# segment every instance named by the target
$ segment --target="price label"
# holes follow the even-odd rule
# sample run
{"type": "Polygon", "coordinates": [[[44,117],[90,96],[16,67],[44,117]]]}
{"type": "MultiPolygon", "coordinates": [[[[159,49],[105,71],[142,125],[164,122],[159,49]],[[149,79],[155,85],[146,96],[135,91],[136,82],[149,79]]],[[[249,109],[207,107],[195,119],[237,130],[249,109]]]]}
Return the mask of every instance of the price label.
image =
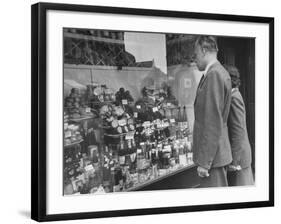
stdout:
{"type": "Polygon", "coordinates": [[[134,112],[134,117],[137,118],[138,117],[138,113],[136,112],[134,112]]]}
{"type": "Polygon", "coordinates": [[[167,152],[171,152],[171,146],[170,145],[166,145],[165,147],[164,145],[164,150],[167,152]]]}
{"type": "Polygon", "coordinates": [[[171,103],[167,103],[167,106],[170,107],[171,105],[171,103]]]}
{"type": "Polygon", "coordinates": [[[153,107],[152,111],[153,109],[153,113],[154,112],[158,111],[158,107],[153,107]]]}
{"type": "Polygon", "coordinates": [[[65,138],[67,138],[71,137],[71,131],[66,131],[65,134],[65,138]]]}
{"type": "Polygon", "coordinates": [[[141,109],[141,106],[139,105],[136,106],[137,109],[141,109]]]}
{"type": "Polygon", "coordinates": [[[128,103],[129,102],[125,99],[123,99],[122,102],[123,105],[127,105],[128,103]]]}
{"type": "Polygon", "coordinates": [[[88,165],[85,167],[84,168],[87,172],[93,170],[94,170],[94,169],[93,165],[89,164],[91,165],[88,165]]]}
{"type": "Polygon", "coordinates": [[[91,108],[87,107],[85,110],[86,113],[90,113],[91,112],[91,108]]]}
{"type": "Polygon", "coordinates": [[[172,123],[175,123],[175,119],[173,118],[174,119],[170,119],[171,124],[172,123]]]}

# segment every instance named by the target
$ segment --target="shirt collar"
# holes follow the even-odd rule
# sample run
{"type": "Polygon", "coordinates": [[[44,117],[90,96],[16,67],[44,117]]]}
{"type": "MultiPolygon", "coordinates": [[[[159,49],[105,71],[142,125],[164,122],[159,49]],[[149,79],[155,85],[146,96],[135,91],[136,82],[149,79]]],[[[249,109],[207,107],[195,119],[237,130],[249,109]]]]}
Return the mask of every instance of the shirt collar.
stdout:
{"type": "Polygon", "coordinates": [[[238,90],[237,86],[236,88],[232,88],[232,92],[231,90],[232,93],[238,90]]]}
{"type": "Polygon", "coordinates": [[[215,60],[210,61],[207,65],[204,72],[203,73],[204,77],[206,75],[210,67],[217,62],[217,59],[213,59],[215,60]]]}

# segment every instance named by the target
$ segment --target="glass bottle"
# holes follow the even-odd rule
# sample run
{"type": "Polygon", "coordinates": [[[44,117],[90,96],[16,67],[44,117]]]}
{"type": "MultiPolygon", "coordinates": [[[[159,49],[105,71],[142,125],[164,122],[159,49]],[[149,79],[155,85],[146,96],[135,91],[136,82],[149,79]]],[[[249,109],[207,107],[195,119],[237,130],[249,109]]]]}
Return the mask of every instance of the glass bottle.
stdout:
{"type": "Polygon", "coordinates": [[[130,155],[132,151],[132,141],[133,140],[129,139],[127,141],[127,145],[126,143],[127,146],[125,158],[125,162],[126,166],[130,167],[131,165],[131,160],[130,155]]]}
{"type": "Polygon", "coordinates": [[[187,165],[187,154],[186,156],[184,145],[181,143],[179,146],[179,164],[184,166],[187,165]]]}
{"type": "Polygon", "coordinates": [[[180,123],[181,121],[181,108],[179,105],[178,109],[177,122],[180,123]]]}
{"type": "Polygon", "coordinates": [[[118,152],[119,160],[119,164],[121,165],[125,165],[125,155],[124,142],[122,138],[120,140],[120,144],[118,152]]]}
{"type": "Polygon", "coordinates": [[[135,173],[136,171],[136,149],[137,151],[136,147],[136,143],[134,139],[132,139],[132,148],[130,154],[131,166],[129,168],[131,172],[135,173]]]}
{"type": "Polygon", "coordinates": [[[183,129],[187,129],[188,125],[188,121],[186,111],[186,106],[184,105],[182,113],[182,119],[183,125],[183,129]]]}

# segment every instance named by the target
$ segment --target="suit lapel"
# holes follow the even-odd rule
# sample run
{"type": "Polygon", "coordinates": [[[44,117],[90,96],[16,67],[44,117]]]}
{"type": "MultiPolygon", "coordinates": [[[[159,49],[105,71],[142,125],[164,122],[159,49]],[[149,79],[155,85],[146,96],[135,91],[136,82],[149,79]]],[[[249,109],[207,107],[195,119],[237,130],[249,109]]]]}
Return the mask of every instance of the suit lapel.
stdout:
{"type": "Polygon", "coordinates": [[[216,61],[215,63],[210,66],[208,70],[205,74],[205,75],[202,76],[199,83],[197,88],[196,95],[194,102],[194,106],[196,103],[196,102],[199,90],[201,89],[204,83],[209,72],[212,68],[214,66],[218,64],[220,62],[216,61]]]}
{"type": "Polygon", "coordinates": [[[197,87],[196,94],[194,102],[193,106],[194,105],[195,105],[199,90],[200,90],[203,84],[206,79],[206,75],[203,74],[197,87]]]}

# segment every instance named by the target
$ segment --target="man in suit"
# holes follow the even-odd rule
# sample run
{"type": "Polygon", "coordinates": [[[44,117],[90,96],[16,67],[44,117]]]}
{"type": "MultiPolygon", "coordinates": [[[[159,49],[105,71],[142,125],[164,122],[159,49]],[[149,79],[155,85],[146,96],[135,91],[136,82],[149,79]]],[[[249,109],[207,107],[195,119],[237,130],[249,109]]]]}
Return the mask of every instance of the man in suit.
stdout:
{"type": "Polygon", "coordinates": [[[231,100],[231,80],[228,73],[217,59],[218,48],[215,37],[209,36],[199,36],[195,42],[194,51],[195,62],[199,70],[203,71],[203,75],[199,83],[194,104],[194,110],[195,118],[193,134],[193,160],[197,167],[197,171],[200,178],[200,187],[211,187],[228,186],[226,168],[232,161],[232,156],[228,133],[227,121],[229,113],[231,100]]]}
{"type": "Polygon", "coordinates": [[[245,105],[242,97],[239,91],[240,81],[240,74],[238,70],[235,66],[229,65],[223,65],[229,73],[231,78],[232,86],[232,94],[230,111],[228,119],[229,135],[230,142],[232,151],[233,160],[231,164],[228,168],[228,180],[229,186],[236,186],[253,185],[254,183],[252,171],[251,166],[251,148],[248,137],[246,122],[246,116],[245,105]]]}

